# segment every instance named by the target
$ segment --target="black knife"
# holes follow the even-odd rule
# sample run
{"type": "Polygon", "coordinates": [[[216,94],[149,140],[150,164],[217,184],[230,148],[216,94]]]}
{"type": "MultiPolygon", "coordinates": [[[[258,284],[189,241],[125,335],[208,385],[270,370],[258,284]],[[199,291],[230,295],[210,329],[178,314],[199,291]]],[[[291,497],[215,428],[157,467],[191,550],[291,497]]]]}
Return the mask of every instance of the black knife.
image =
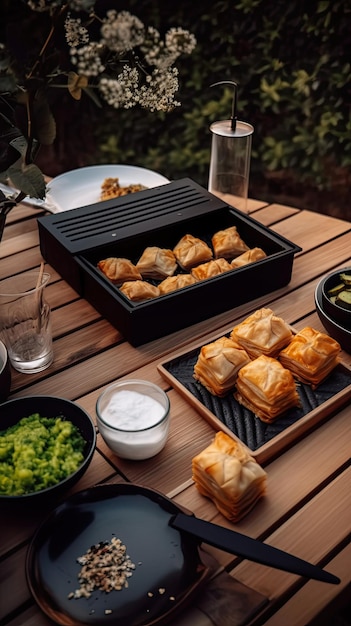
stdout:
{"type": "Polygon", "coordinates": [[[237,532],[183,513],[179,513],[170,519],[170,526],[176,529],[193,535],[206,543],[230,553],[258,563],[305,577],[333,584],[340,584],[340,579],[334,575],[310,563],[272,546],[237,532]]]}

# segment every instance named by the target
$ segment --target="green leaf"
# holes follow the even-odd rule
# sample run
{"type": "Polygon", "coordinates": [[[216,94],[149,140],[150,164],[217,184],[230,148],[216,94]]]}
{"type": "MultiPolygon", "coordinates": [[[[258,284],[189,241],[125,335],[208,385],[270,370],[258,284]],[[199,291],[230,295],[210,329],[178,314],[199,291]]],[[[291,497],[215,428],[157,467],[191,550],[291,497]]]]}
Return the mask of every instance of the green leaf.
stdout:
{"type": "Polygon", "coordinates": [[[28,165],[20,167],[11,166],[8,170],[8,175],[14,187],[23,192],[29,197],[44,199],[46,194],[46,185],[44,177],[40,169],[34,164],[32,163],[28,165]]]}
{"type": "Polygon", "coordinates": [[[67,86],[70,93],[72,97],[76,100],[80,100],[81,98],[82,89],[88,87],[88,81],[87,77],[83,75],[79,75],[72,71],[68,73],[68,81],[67,86]]]}
{"type": "Polygon", "coordinates": [[[21,155],[23,156],[25,154],[27,147],[27,142],[24,136],[23,135],[19,135],[10,141],[9,144],[11,146],[21,155]]]}
{"type": "MultiPolygon", "coordinates": [[[[4,74],[0,76],[0,93],[14,93],[16,92],[18,88],[14,77],[12,74],[4,74]]],[[[0,68],[0,72],[2,70],[1,66],[0,68]]]]}

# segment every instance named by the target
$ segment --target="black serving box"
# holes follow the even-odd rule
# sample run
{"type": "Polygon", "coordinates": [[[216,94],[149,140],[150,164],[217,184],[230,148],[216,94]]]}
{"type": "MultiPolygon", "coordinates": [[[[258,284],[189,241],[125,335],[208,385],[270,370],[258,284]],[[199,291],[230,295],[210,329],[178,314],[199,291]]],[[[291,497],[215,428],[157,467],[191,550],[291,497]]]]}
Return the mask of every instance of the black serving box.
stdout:
{"type": "Polygon", "coordinates": [[[282,287],[290,281],[294,256],[301,248],[262,225],[249,216],[228,205],[190,179],[186,178],[156,188],[57,214],[38,218],[41,254],[69,284],[119,330],[132,345],[137,346],[206,319],[282,287]],[[133,303],[96,268],[99,261],[108,257],[125,257],[136,263],[147,245],[172,249],[181,237],[188,234],[201,238],[211,245],[211,237],[215,232],[234,225],[249,248],[260,247],[266,252],[267,258],[171,293],[139,303],[133,303]]]}

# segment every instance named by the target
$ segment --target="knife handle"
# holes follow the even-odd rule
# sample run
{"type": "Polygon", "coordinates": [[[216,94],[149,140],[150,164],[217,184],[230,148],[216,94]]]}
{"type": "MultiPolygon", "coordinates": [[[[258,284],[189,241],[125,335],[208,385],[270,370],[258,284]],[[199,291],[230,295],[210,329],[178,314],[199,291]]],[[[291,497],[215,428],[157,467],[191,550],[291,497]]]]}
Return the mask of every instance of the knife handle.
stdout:
{"type": "Polygon", "coordinates": [[[258,540],[237,532],[198,518],[192,515],[187,515],[179,513],[170,520],[170,525],[178,530],[187,532],[193,535],[202,541],[220,549],[255,562],[312,579],[333,584],[340,584],[340,579],[334,575],[300,558],[258,540]]]}

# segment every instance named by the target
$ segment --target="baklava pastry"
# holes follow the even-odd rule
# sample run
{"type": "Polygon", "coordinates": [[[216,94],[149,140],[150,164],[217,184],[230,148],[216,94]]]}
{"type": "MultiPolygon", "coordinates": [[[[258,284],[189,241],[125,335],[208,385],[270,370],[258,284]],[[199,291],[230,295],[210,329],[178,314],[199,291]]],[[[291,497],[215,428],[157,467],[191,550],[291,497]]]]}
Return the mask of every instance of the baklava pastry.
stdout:
{"type": "Polygon", "coordinates": [[[194,367],[194,379],[201,383],[212,395],[222,397],[232,390],[235,384],[239,369],[251,360],[245,350],[241,348],[228,337],[222,337],[202,347],[196,363],[194,367]]]}
{"type": "Polygon", "coordinates": [[[251,411],[264,422],[270,423],[274,421],[289,409],[300,405],[300,399],[296,388],[296,384],[292,373],[287,369],[276,359],[262,355],[249,363],[239,370],[236,385],[235,399],[242,405],[251,411]]]}
{"type": "Polygon", "coordinates": [[[175,276],[170,276],[166,278],[158,285],[161,295],[172,292],[185,287],[195,284],[196,282],[195,278],[190,274],[179,274],[175,276]]]}
{"type": "Polygon", "coordinates": [[[284,320],[274,314],[272,310],[268,308],[260,308],[238,325],[234,327],[231,333],[231,338],[238,342],[248,353],[252,359],[262,354],[269,356],[276,357],[282,349],[286,347],[291,340],[293,335],[292,330],[284,320]]]}
{"type": "Polygon", "coordinates": [[[140,280],[142,277],[136,267],[129,259],[110,257],[98,262],[98,267],[108,279],[116,285],[120,285],[126,281],[140,280]]]}
{"type": "Polygon", "coordinates": [[[289,369],[295,377],[301,382],[310,384],[315,389],[331,372],[337,365],[340,360],[340,354],[341,348],[339,343],[328,335],[318,331],[310,327],[306,327],[295,335],[287,347],[280,352],[279,359],[285,368],[289,369]]]}
{"type": "Polygon", "coordinates": [[[238,233],[236,226],[233,226],[217,232],[212,236],[212,244],[215,257],[220,258],[232,259],[240,255],[249,249],[249,248],[238,233]]]}
{"type": "Polygon", "coordinates": [[[192,267],[208,261],[213,258],[213,253],[210,247],[206,243],[206,242],[190,234],[187,234],[181,238],[173,249],[175,256],[180,267],[186,271],[190,271],[192,267]]]}
{"type": "Polygon", "coordinates": [[[199,265],[193,268],[191,271],[192,276],[198,281],[204,280],[218,275],[228,271],[232,269],[231,265],[227,260],[223,258],[218,258],[199,265]]]}
{"type": "Polygon", "coordinates": [[[174,253],[168,249],[164,249],[154,246],[150,246],[145,249],[136,265],[137,270],[139,271],[143,278],[158,279],[163,279],[168,276],[173,276],[177,268],[177,262],[174,253]]]}
{"type": "Polygon", "coordinates": [[[192,459],[192,476],[196,487],[201,494],[212,500],[219,512],[232,522],[237,522],[249,512],[260,498],[265,495],[266,491],[267,474],[263,469],[242,445],[221,430],[216,435],[212,443],[192,459]]]}
{"type": "Polygon", "coordinates": [[[159,288],[146,281],[140,280],[135,281],[127,281],[122,284],[119,290],[132,301],[135,302],[139,302],[154,298],[160,295],[159,288]]]}
{"type": "Polygon", "coordinates": [[[257,261],[266,257],[266,253],[260,248],[256,247],[251,249],[250,249],[245,252],[232,260],[231,265],[232,269],[235,269],[257,261]]]}
{"type": "Polygon", "coordinates": [[[147,188],[142,185],[138,184],[134,184],[126,186],[121,186],[118,178],[107,177],[103,182],[101,186],[101,190],[100,197],[101,200],[106,200],[123,196],[128,194],[137,192],[147,188]]]}

